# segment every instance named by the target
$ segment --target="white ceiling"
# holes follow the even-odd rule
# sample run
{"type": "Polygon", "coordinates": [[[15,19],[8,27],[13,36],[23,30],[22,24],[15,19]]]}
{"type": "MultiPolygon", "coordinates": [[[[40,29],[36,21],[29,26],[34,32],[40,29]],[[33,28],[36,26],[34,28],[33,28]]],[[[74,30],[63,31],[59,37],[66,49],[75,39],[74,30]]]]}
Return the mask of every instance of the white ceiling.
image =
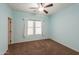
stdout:
{"type": "MultiPolygon", "coordinates": [[[[33,13],[46,14],[43,12],[39,12],[39,11],[34,9],[30,9],[30,7],[37,7],[36,3],[9,3],[8,5],[14,10],[22,11],[27,12],[33,13]]],[[[54,14],[55,13],[61,10],[70,6],[71,5],[73,4],[71,3],[53,3],[53,7],[49,7],[45,9],[48,11],[48,15],[54,14]]],[[[44,4],[47,5],[49,3],[44,4]]]]}

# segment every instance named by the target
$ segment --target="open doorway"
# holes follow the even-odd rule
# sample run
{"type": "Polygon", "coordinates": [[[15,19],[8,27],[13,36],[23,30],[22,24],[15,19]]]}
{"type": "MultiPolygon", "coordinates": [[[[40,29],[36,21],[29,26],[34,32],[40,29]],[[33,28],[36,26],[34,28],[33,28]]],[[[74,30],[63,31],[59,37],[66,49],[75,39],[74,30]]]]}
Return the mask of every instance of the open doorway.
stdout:
{"type": "Polygon", "coordinates": [[[12,42],[12,18],[8,17],[8,44],[9,46],[12,42]]]}

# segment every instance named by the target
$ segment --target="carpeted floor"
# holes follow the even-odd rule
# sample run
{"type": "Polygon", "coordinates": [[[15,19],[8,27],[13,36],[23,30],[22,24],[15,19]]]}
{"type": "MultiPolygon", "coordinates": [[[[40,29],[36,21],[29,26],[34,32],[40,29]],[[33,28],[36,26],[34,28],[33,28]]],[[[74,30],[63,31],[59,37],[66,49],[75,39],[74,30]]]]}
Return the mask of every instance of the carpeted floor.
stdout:
{"type": "Polygon", "coordinates": [[[75,51],[60,44],[52,40],[48,39],[46,40],[40,40],[28,42],[18,43],[10,45],[9,44],[9,48],[8,51],[4,54],[7,55],[78,55],[79,53],[75,51]]]}

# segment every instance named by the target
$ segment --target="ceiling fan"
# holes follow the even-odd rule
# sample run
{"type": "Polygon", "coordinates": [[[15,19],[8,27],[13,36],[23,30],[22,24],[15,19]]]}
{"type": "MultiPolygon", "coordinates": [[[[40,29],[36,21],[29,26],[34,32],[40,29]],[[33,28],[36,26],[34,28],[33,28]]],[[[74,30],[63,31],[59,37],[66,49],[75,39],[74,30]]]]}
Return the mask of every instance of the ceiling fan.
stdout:
{"type": "Polygon", "coordinates": [[[30,9],[39,9],[37,10],[42,11],[46,14],[48,14],[48,10],[47,12],[46,8],[54,6],[53,5],[53,3],[51,3],[47,5],[44,4],[46,3],[37,3],[38,7],[30,7],[30,9]]]}

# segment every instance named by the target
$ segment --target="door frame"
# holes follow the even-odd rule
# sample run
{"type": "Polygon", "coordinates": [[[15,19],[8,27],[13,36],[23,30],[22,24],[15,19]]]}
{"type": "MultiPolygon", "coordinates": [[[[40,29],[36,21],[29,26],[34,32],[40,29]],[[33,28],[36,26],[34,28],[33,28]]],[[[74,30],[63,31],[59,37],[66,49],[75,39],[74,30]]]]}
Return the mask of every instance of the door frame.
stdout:
{"type": "Polygon", "coordinates": [[[8,45],[12,44],[12,18],[10,17],[8,17],[8,45]]]}

